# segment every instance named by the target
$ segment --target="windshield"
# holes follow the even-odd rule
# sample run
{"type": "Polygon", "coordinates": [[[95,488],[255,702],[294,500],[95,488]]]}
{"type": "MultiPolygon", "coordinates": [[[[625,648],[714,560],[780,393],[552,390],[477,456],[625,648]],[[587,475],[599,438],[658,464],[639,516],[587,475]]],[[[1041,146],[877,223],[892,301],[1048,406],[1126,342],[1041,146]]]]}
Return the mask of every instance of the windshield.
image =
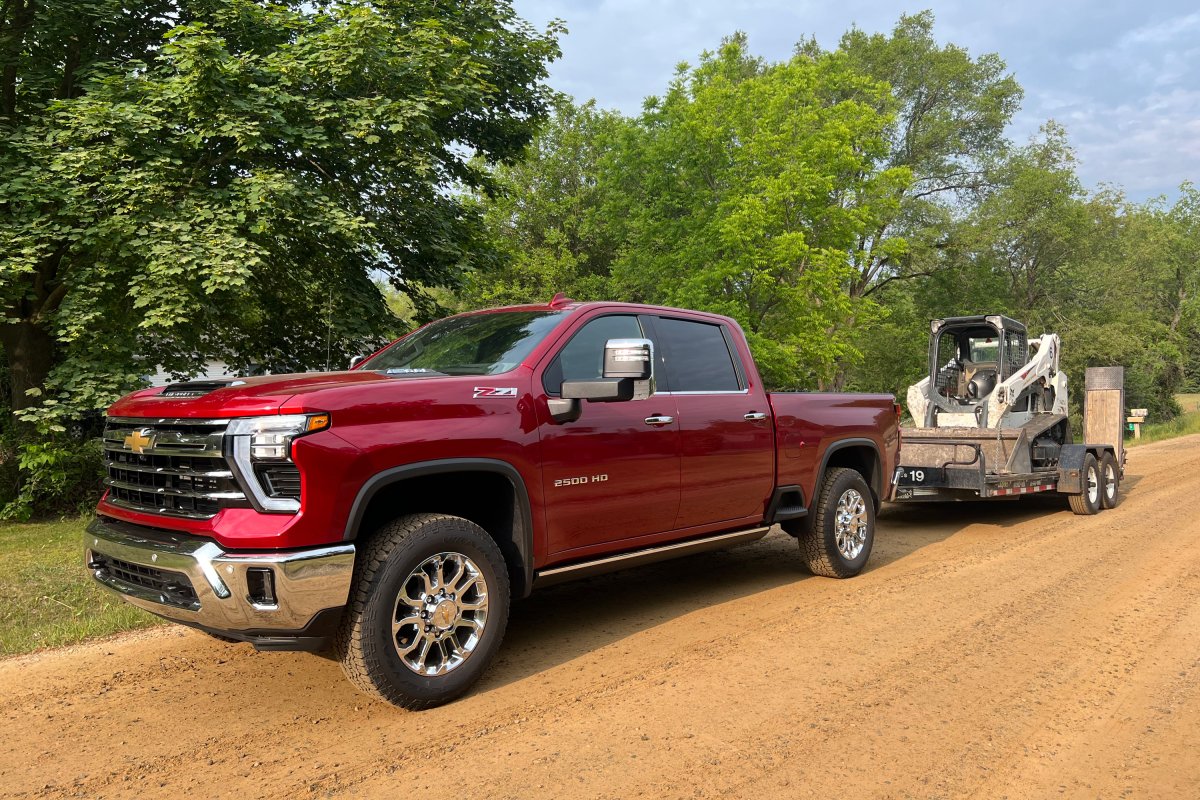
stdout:
{"type": "Polygon", "coordinates": [[[999,350],[998,339],[991,336],[985,337],[973,337],[969,339],[969,352],[970,360],[975,363],[984,362],[998,362],[999,358],[999,350]]]}
{"type": "Polygon", "coordinates": [[[563,312],[547,310],[491,313],[452,317],[435,322],[399,341],[367,362],[363,368],[393,374],[425,373],[453,375],[486,375],[502,373],[514,369],[558,323],[563,312]]]}

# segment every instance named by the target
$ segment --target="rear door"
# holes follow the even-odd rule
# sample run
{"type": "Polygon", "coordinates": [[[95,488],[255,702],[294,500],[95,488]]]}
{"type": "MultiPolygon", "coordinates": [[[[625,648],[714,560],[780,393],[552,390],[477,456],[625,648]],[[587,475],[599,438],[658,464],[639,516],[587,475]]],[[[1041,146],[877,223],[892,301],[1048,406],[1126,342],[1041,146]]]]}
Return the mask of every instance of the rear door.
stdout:
{"type": "MultiPolygon", "coordinates": [[[[678,513],[680,476],[679,434],[674,397],[656,395],[644,400],[605,403],[583,402],[580,419],[560,425],[543,418],[540,425],[543,486],[550,555],[560,556],[581,548],[670,531],[678,513]]],[[[558,397],[563,380],[599,378],[602,374],[603,348],[609,338],[643,338],[644,332],[637,315],[611,314],[592,318],[576,331],[543,368],[540,377],[544,397],[558,397]]]]}
{"type": "Polygon", "coordinates": [[[766,396],[761,386],[750,386],[731,332],[725,325],[677,317],[659,316],[653,322],[664,359],[667,383],[677,408],[681,447],[680,504],[674,527],[681,528],[761,515],[774,487],[775,451],[773,424],[766,396]]]}

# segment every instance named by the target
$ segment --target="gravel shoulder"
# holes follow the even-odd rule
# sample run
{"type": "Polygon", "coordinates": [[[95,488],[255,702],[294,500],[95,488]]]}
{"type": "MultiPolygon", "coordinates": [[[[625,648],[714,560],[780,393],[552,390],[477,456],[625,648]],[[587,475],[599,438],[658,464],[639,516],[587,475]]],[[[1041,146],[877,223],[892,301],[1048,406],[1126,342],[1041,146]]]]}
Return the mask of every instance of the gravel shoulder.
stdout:
{"type": "Polygon", "coordinates": [[[503,798],[760,797],[1014,798],[1081,797],[1196,798],[1200,791],[1200,521],[1192,502],[1200,493],[1200,435],[1131,449],[1123,503],[1094,517],[1074,517],[1059,498],[885,509],[868,571],[844,582],[804,574],[794,541],[778,531],[755,545],[555,587],[516,604],[501,656],[476,690],[456,704],[420,713],[403,712],[356,694],[334,662],[303,654],[261,654],[173,626],[0,661],[0,712],[6,745],[0,752],[0,797],[380,797],[413,790],[503,798]]]}

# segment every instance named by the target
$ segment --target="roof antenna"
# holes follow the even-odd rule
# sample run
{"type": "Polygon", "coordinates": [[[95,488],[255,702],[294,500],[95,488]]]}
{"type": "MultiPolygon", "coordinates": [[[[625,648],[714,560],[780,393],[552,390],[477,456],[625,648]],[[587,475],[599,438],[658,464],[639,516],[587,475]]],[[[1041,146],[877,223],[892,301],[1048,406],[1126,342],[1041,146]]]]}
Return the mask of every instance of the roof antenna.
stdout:
{"type": "Polygon", "coordinates": [[[557,292],[548,305],[553,309],[561,309],[575,302],[572,298],[568,297],[565,292],[557,292]]]}

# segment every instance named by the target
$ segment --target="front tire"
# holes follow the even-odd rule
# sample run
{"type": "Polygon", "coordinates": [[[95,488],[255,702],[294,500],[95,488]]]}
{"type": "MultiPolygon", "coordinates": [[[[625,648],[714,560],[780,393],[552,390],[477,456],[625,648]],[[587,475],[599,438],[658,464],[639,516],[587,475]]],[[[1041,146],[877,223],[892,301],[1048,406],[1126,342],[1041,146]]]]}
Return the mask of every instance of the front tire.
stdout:
{"type": "Polygon", "coordinates": [[[861,474],[849,468],[833,468],[827,472],[819,493],[812,522],[801,529],[798,540],[803,560],[810,571],[817,575],[838,578],[847,578],[859,574],[866,565],[872,548],[875,528],[875,509],[871,492],[861,474]]]}
{"type": "Polygon", "coordinates": [[[388,522],[374,534],[359,555],[349,603],[335,642],[335,651],[348,678],[361,690],[400,707],[416,710],[439,706],[462,695],[480,678],[498,650],[506,628],[510,602],[509,578],[504,559],[496,543],[482,528],[463,518],[438,514],[412,514],[388,522]]]}
{"type": "Polygon", "coordinates": [[[1120,476],[1114,455],[1110,452],[1105,452],[1100,462],[1101,493],[1100,498],[1101,506],[1105,509],[1115,508],[1118,499],[1120,476]]]}
{"type": "Polygon", "coordinates": [[[1093,515],[1101,511],[1101,476],[1098,462],[1093,454],[1089,453],[1084,458],[1081,473],[1081,493],[1069,495],[1069,503],[1073,512],[1078,515],[1093,515]]]}

